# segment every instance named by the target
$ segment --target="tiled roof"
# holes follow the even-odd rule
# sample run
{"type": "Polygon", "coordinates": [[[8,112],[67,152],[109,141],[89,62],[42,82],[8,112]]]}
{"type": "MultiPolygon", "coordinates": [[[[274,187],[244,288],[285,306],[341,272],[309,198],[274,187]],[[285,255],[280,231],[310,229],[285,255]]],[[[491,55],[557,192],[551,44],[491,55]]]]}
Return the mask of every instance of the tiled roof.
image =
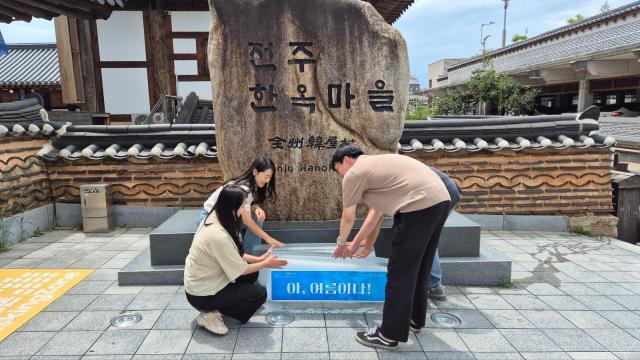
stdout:
{"type": "Polygon", "coordinates": [[[0,55],[0,86],[8,87],[15,86],[60,86],[60,75],[57,51],[55,44],[8,44],[8,54],[0,55]]]}
{"type": "MultiPolygon", "coordinates": [[[[4,22],[9,23],[16,20],[30,21],[32,17],[42,18],[50,20],[54,17],[61,15],[73,16],[83,18],[93,18],[106,19],[114,8],[122,8],[126,6],[126,0],[57,0],[53,2],[56,4],[51,4],[51,0],[30,0],[24,4],[18,1],[9,2],[0,7],[0,22],[4,22]]],[[[372,4],[388,23],[393,23],[407,10],[414,0],[362,0],[372,4]]],[[[134,6],[139,6],[145,3],[145,1],[136,1],[134,6]]],[[[185,0],[186,6],[195,6],[185,0]]],[[[206,0],[195,0],[201,2],[206,4],[206,0]]]]}
{"type": "MultiPolygon", "coordinates": [[[[594,25],[600,26],[599,24],[603,23],[609,20],[640,11],[640,1],[635,1],[630,3],[600,14],[586,18],[578,23],[566,25],[543,33],[525,40],[513,43],[504,47],[494,50],[485,55],[491,58],[499,56],[504,53],[516,51],[520,49],[524,49],[536,43],[548,41],[558,36],[587,28],[594,25]]],[[[482,56],[476,56],[454,64],[448,68],[450,72],[460,68],[482,61],[482,56]]]]}
{"type": "Polygon", "coordinates": [[[381,15],[382,15],[386,22],[391,23],[395,22],[411,5],[415,0],[363,0],[372,4],[381,15]]]}
{"type": "Polygon", "coordinates": [[[46,0],[28,0],[18,1],[13,0],[9,1],[3,1],[0,7],[0,22],[10,23],[13,21],[20,20],[29,22],[33,17],[51,20],[55,17],[63,15],[81,18],[91,18],[106,19],[114,8],[120,8],[124,7],[126,0],[58,0],[54,1],[46,0]]]}
{"type": "MultiPolygon", "coordinates": [[[[10,136],[51,137],[37,155],[49,160],[61,158],[75,160],[86,158],[95,160],[109,157],[116,159],[157,157],[166,159],[178,156],[188,158],[197,156],[216,157],[215,123],[184,123],[137,125],[74,125],[66,123],[47,121],[45,112],[44,119],[28,120],[40,114],[35,98],[14,103],[0,104],[0,138],[10,136]]],[[[495,151],[507,150],[518,151],[528,148],[535,150],[547,148],[559,149],[572,148],[609,147],[615,143],[614,138],[599,134],[599,111],[596,105],[579,114],[521,117],[472,118],[451,118],[436,120],[406,122],[398,147],[399,152],[406,153],[417,151],[431,152],[440,151],[449,152],[466,151],[473,152],[482,150],[495,151]]]]}

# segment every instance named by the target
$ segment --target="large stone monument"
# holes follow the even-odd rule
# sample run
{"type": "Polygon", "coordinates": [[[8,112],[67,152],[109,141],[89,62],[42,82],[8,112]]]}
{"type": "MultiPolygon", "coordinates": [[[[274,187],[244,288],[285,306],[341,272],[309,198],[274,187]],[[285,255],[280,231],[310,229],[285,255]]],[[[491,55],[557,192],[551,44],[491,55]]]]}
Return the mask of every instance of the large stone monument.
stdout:
{"type": "Polygon", "coordinates": [[[370,4],[360,0],[312,0],[296,1],[274,0],[210,0],[212,27],[210,32],[208,54],[213,93],[216,140],[220,163],[226,179],[240,174],[257,154],[267,154],[277,165],[277,187],[279,198],[275,204],[267,205],[269,218],[273,220],[319,220],[334,219],[340,216],[340,178],[328,168],[333,150],[342,142],[355,141],[371,154],[395,152],[403,127],[404,114],[408,99],[409,66],[405,42],[398,30],[386,23],[380,14],[370,4]]]}

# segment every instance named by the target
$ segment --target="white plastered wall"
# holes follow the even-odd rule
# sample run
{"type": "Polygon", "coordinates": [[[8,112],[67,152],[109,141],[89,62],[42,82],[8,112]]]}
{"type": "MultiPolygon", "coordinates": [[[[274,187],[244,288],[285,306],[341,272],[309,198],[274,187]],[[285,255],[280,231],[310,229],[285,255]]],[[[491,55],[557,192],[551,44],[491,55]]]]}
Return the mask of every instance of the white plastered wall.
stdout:
{"type": "MultiPolygon", "coordinates": [[[[146,61],[146,54],[143,19],[141,11],[114,11],[108,20],[97,20],[98,45],[101,62],[110,61],[146,61]]],[[[147,69],[139,67],[133,68],[101,68],[105,108],[106,112],[116,114],[147,113],[150,111],[147,69]]]]}

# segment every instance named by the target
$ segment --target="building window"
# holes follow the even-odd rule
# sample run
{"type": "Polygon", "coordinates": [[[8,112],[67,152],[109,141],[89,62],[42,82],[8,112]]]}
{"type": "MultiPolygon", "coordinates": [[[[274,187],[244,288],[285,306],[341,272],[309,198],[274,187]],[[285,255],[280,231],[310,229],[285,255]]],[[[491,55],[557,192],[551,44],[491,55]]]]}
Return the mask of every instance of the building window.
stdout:
{"type": "Polygon", "coordinates": [[[613,105],[617,103],[617,96],[614,94],[610,94],[606,96],[606,105],[613,105]]]}
{"type": "Polygon", "coordinates": [[[428,87],[431,88],[432,88],[432,79],[429,79],[429,83],[428,87]]]}
{"type": "Polygon", "coordinates": [[[593,100],[595,105],[599,105],[602,104],[602,97],[598,94],[593,94],[593,100]]]}
{"type": "Polygon", "coordinates": [[[624,97],[624,103],[632,103],[637,102],[637,99],[635,94],[626,94],[624,97]]]}
{"type": "Polygon", "coordinates": [[[540,99],[540,104],[542,107],[551,108],[553,107],[553,102],[554,104],[555,97],[544,97],[540,99]]]}

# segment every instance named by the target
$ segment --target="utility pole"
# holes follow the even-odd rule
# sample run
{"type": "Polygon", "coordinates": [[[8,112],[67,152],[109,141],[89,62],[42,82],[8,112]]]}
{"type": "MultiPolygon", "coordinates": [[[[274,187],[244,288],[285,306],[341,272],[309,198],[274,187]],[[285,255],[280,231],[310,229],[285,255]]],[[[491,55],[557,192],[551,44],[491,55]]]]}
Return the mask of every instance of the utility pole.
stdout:
{"type": "Polygon", "coordinates": [[[503,23],[502,42],[502,47],[505,47],[506,41],[506,21],[507,11],[508,5],[510,0],[502,0],[504,3],[504,14],[503,23]]]}

